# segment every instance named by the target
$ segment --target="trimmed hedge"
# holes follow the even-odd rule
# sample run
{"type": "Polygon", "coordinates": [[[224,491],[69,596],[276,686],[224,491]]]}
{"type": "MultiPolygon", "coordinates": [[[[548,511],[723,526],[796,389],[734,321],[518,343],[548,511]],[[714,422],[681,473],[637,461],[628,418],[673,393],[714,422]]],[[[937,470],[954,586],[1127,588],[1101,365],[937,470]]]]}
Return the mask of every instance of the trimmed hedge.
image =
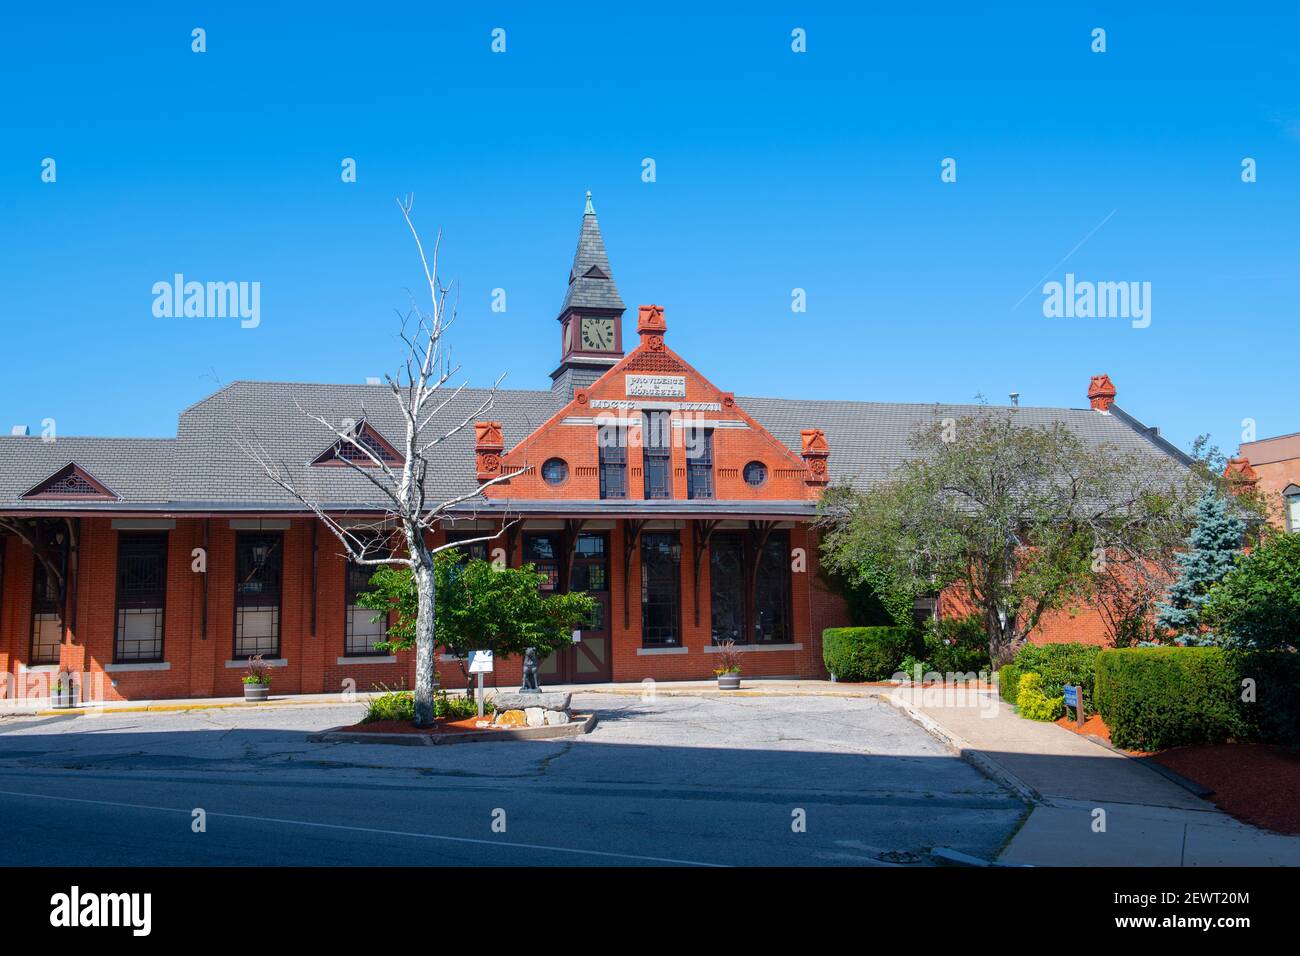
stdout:
{"type": "Polygon", "coordinates": [[[1241,651],[1229,652],[1237,676],[1237,697],[1248,696],[1247,689],[1253,693],[1255,700],[1241,703],[1247,733],[1251,739],[1295,747],[1300,746],[1300,653],[1275,650],[1271,651],[1241,651]]]}
{"type": "Polygon", "coordinates": [[[1232,657],[1219,647],[1153,647],[1104,650],[1097,658],[1095,696],[1097,708],[1108,727],[1114,744],[1125,749],[1156,750],[1186,745],[1219,743],[1248,735],[1249,726],[1244,717],[1237,666],[1232,657]]]}
{"type": "Polygon", "coordinates": [[[1001,698],[1009,704],[1014,706],[1017,701],[1021,668],[1014,663],[1003,666],[998,672],[998,685],[1001,698]]]}
{"type": "Polygon", "coordinates": [[[841,681],[875,681],[888,679],[899,670],[903,658],[914,649],[915,633],[912,628],[896,626],[875,627],[846,627],[824,629],[822,636],[823,659],[828,671],[841,681]]]}
{"type": "MultiPolygon", "coordinates": [[[[1103,647],[1079,643],[1059,643],[1061,644],[1026,645],[1017,653],[1014,663],[1021,675],[1030,671],[1041,675],[1041,691],[1048,699],[1063,696],[1064,685],[1080,685],[1083,689],[1085,714],[1097,713],[1094,686],[1097,658],[1103,647]]],[[[1017,699],[1007,698],[1004,692],[1004,698],[1014,705],[1017,699]]]]}

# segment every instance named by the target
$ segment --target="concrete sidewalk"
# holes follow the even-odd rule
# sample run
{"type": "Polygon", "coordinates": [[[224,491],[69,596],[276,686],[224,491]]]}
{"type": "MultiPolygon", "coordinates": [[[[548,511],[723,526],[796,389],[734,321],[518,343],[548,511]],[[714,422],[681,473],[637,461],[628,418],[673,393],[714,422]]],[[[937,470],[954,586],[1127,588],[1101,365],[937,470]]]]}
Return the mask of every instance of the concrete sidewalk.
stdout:
{"type": "Polygon", "coordinates": [[[883,696],[972,762],[1031,801],[1034,810],[997,859],[1001,863],[1015,865],[1161,866],[1203,866],[1300,865],[1300,837],[1273,834],[1239,822],[1143,764],[1054,724],[1022,719],[992,691],[960,691],[910,687],[896,689],[883,696]]]}
{"type": "MultiPolygon", "coordinates": [[[[578,693],[597,693],[651,698],[656,695],[669,697],[686,696],[766,697],[775,696],[827,696],[851,698],[876,697],[898,685],[888,684],[851,684],[799,679],[755,679],[745,681],[739,691],[721,691],[714,680],[560,685],[547,685],[547,691],[578,693]]],[[[0,700],[0,717],[8,715],[52,715],[103,712],[126,713],[169,712],[237,707],[241,708],[344,704],[366,701],[382,691],[358,692],[350,696],[338,693],[273,695],[268,701],[257,703],[247,702],[241,697],[112,701],[66,709],[51,710],[48,699],[32,699],[28,701],[0,700]]],[[[488,696],[516,688],[512,687],[486,688],[488,696]]],[[[448,689],[451,694],[463,693],[462,689],[448,689]]]]}

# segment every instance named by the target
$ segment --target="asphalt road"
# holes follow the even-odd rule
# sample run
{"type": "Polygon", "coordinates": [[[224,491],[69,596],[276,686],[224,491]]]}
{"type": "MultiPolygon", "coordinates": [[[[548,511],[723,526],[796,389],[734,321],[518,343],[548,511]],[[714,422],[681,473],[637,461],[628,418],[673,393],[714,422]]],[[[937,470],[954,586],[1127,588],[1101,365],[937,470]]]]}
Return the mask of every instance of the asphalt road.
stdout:
{"type": "Polygon", "coordinates": [[[601,721],[594,734],[578,738],[424,747],[307,743],[308,733],[357,720],[361,705],[147,714],[0,718],[0,865],[702,865],[919,865],[934,845],[990,858],[1015,829],[1026,807],[889,707],[871,699],[801,698],[636,698],[586,694],[575,698],[575,709],[596,709],[601,721]]]}

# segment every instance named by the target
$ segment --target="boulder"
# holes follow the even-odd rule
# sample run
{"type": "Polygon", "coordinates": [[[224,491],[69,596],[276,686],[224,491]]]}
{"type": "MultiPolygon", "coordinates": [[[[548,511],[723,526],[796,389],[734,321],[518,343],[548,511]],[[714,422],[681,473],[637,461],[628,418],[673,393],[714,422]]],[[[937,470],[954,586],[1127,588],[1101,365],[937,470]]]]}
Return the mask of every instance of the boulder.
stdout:
{"type": "Polygon", "coordinates": [[[502,712],[498,712],[495,719],[497,725],[504,727],[522,727],[527,726],[528,722],[525,712],[519,709],[510,709],[502,712]]]}
{"type": "Polygon", "coordinates": [[[545,721],[545,709],[540,707],[529,707],[524,710],[528,727],[535,727],[542,726],[545,721]]]}
{"type": "Polygon", "coordinates": [[[569,723],[569,716],[567,711],[546,710],[545,715],[545,721],[546,725],[563,725],[569,723]]]}
{"type": "Polygon", "coordinates": [[[567,693],[542,691],[537,693],[513,692],[497,693],[493,695],[492,700],[498,711],[533,708],[541,708],[547,710],[569,710],[571,695],[567,693]]]}

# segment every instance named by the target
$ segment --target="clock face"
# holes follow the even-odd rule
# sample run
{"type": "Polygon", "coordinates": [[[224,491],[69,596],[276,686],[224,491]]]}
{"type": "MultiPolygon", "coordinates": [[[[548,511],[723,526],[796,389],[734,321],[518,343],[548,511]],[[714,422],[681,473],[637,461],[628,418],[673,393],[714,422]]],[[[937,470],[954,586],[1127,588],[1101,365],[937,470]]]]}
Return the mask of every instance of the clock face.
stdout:
{"type": "Polygon", "coordinates": [[[612,351],[615,347],[615,320],[611,318],[590,318],[584,317],[581,321],[581,344],[583,349],[589,351],[612,351]]]}

